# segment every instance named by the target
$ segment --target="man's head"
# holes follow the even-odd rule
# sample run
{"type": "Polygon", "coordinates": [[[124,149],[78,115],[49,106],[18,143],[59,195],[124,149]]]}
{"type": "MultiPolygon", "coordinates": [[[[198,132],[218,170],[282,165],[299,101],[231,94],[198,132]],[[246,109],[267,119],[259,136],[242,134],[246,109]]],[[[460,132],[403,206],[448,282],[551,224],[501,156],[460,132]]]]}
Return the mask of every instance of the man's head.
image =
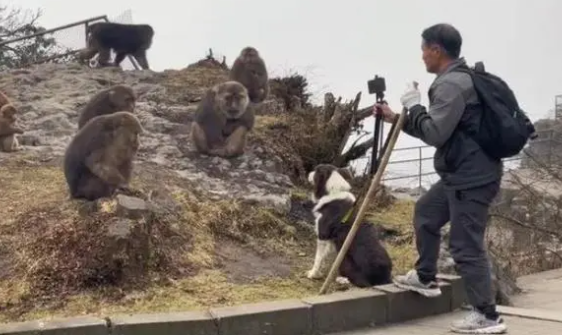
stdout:
{"type": "Polygon", "coordinates": [[[423,58],[426,68],[429,73],[439,73],[444,70],[451,61],[458,59],[461,51],[462,42],[462,38],[458,30],[451,25],[447,24],[437,24],[425,29],[422,33],[422,46],[423,58]]]}

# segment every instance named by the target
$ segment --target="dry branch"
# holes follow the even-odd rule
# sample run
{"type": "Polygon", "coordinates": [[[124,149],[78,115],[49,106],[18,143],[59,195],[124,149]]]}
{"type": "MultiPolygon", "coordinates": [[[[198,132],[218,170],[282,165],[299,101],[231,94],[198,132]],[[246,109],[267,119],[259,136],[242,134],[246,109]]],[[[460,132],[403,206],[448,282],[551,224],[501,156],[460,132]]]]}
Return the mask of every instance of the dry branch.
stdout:
{"type": "Polygon", "coordinates": [[[339,156],[335,163],[336,166],[342,166],[346,164],[351,161],[364,156],[367,151],[373,147],[374,141],[374,136],[368,140],[358,145],[353,146],[347,151],[343,154],[339,156]]]}

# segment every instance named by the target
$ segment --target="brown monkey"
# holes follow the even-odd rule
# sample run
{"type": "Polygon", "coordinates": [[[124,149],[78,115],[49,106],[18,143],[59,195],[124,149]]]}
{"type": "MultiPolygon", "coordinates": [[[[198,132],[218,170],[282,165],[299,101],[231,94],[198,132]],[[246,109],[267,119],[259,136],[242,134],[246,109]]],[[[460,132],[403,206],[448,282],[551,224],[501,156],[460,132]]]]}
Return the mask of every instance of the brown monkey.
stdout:
{"type": "Polygon", "coordinates": [[[78,120],[78,129],[82,128],[89,120],[99,115],[110,114],[119,111],[126,111],[133,113],[135,108],[136,96],[134,92],[130,87],[123,85],[117,85],[101,91],[94,95],[82,110],[78,120]]]}
{"type": "Polygon", "coordinates": [[[243,155],[246,142],[246,134],[253,129],[254,123],[254,111],[249,105],[249,99],[247,90],[241,83],[234,81],[228,81],[215,86],[207,92],[200,103],[196,112],[194,120],[191,127],[191,137],[197,150],[201,153],[228,158],[243,155]]]}
{"type": "Polygon", "coordinates": [[[99,53],[98,63],[100,67],[109,66],[110,52],[112,48],[116,54],[113,65],[118,67],[127,55],[133,56],[138,62],[142,69],[149,69],[149,65],[146,56],[146,51],[151,47],[154,34],[154,30],[150,25],[144,24],[124,24],[109,22],[98,22],[89,25],[86,32],[87,36],[87,48],[81,51],[78,55],[79,61],[84,62],[90,59],[99,53]]]}
{"type": "Polygon", "coordinates": [[[6,152],[12,152],[21,150],[17,139],[15,134],[22,134],[25,132],[21,128],[16,125],[17,120],[16,115],[17,111],[15,107],[9,103],[0,107],[0,150],[6,152]]]}
{"type": "Polygon", "coordinates": [[[265,63],[255,48],[251,47],[245,47],[235,61],[230,72],[230,80],[238,81],[247,88],[250,101],[254,103],[259,103],[265,100],[269,93],[268,74],[265,63]]]}
{"type": "Polygon", "coordinates": [[[20,150],[19,144],[15,135],[16,134],[23,134],[24,132],[20,127],[16,126],[17,119],[16,114],[17,114],[17,110],[11,103],[9,99],[6,94],[0,91],[0,150],[6,152],[12,152],[20,150]]]}
{"type": "Polygon", "coordinates": [[[11,103],[6,94],[1,91],[0,92],[0,108],[4,106],[4,105],[11,104],[11,103]]]}
{"type": "Polygon", "coordinates": [[[104,197],[110,197],[118,190],[134,192],[128,187],[133,167],[133,162],[139,147],[139,135],[144,131],[138,119],[132,113],[121,111],[110,114],[102,115],[94,118],[78,131],[67,148],[64,159],[64,172],[69,189],[71,197],[77,199],[84,199],[92,201],[104,197]]]}

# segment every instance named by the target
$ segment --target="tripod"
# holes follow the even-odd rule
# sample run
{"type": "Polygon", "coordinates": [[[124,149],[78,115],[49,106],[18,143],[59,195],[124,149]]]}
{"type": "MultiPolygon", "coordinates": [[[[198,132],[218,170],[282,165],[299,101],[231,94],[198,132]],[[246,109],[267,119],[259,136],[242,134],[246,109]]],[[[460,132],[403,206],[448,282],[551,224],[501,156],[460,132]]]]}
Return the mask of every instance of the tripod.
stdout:
{"type": "MultiPolygon", "coordinates": [[[[397,119],[393,122],[389,133],[385,140],[383,145],[382,138],[383,129],[382,111],[377,106],[377,113],[375,117],[374,134],[374,138],[371,157],[371,163],[370,168],[369,175],[373,176],[377,171],[379,167],[381,157],[384,155],[388,147],[389,142],[391,135],[395,130],[397,122],[397,119]]],[[[376,104],[386,104],[386,101],[384,101],[384,92],[376,92],[376,104]]]]}

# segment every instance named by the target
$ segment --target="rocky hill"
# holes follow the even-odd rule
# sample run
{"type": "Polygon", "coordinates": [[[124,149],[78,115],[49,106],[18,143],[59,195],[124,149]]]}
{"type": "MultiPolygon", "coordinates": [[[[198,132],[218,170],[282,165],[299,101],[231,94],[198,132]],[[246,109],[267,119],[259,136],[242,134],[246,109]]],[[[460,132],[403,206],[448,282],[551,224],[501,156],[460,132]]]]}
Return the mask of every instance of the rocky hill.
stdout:
{"type": "MultiPolygon", "coordinates": [[[[0,77],[0,88],[20,110],[19,121],[27,132],[19,138],[24,150],[14,153],[0,153],[0,259],[0,301],[1,319],[31,318],[37,313],[84,313],[83,298],[91,302],[88,311],[100,311],[111,300],[126,308],[142,309],[156,292],[165,291],[150,310],[168,309],[169,295],[179,295],[174,303],[182,307],[219,304],[268,298],[268,290],[258,288],[271,280],[278,286],[293,284],[305,291],[314,286],[301,278],[314,247],[311,226],[306,222],[308,213],[295,199],[304,199],[283,169],[282,158],[267,153],[263,130],[272,119],[266,115],[259,118],[245,155],[231,160],[200,155],[194,152],[189,137],[189,125],[198,102],[206,89],[227,78],[228,72],[219,67],[194,66],[178,71],[123,71],[118,68],[92,69],[76,64],[46,64],[5,72],[0,77]],[[130,85],[138,96],[135,112],[146,131],[142,136],[132,184],[150,196],[150,201],[124,197],[88,204],[69,200],[61,165],[62,156],[71,138],[76,132],[78,111],[96,92],[115,84],[130,85]],[[255,280],[249,291],[239,290],[240,298],[232,298],[233,291],[255,280]]],[[[265,103],[268,111],[273,112],[283,104],[272,100],[265,103]]],[[[284,294],[282,289],[272,295],[284,294]]]]}

